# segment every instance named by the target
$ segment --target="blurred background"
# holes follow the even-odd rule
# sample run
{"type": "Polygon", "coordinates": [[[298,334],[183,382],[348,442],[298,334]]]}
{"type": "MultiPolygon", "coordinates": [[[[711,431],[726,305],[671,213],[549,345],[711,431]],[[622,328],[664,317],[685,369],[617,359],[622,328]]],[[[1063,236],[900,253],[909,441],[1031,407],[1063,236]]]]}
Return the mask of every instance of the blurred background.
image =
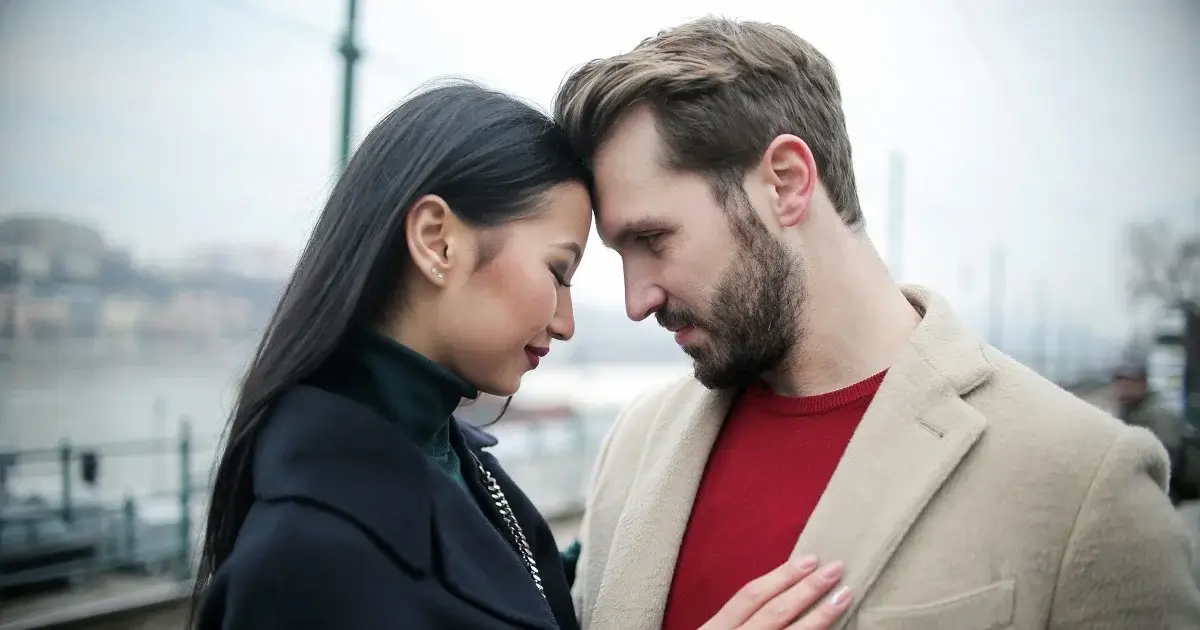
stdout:
{"type": "MultiPolygon", "coordinates": [[[[839,70],[868,230],[900,280],[935,287],[992,343],[1086,399],[1120,413],[1110,380],[1119,366],[1136,365],[1167,408],[1200,426],[1188,394],[1200,390],[1200,3],[1195,0],[949,0],[809,2],[686,0],[584,2],[444,0],[0,0],[0,627],[179,627],[170,607],[189,578],[213,456],[241,371],[347,152],[383,114],[421,84],[444,74],[474,78],[547,107],[562,76],[588,59],[622,52],[662,28],[709,13],[781,23],[818,46],[839,70]],[[150,610],[136,621],[111,621],[114,609],[150,610]]],[[[495,432],[502,440],[495,452],[567,537],[575,524],[590,459],[616,411],[645,388],[688,372],[690,364],[663,330],[625,318],[619,258],[596,243],[575,278],[577,336],[530,375],[495,432]]],[[[471,422],[495,418],[494,400],[462,409],[471,422]]]]}

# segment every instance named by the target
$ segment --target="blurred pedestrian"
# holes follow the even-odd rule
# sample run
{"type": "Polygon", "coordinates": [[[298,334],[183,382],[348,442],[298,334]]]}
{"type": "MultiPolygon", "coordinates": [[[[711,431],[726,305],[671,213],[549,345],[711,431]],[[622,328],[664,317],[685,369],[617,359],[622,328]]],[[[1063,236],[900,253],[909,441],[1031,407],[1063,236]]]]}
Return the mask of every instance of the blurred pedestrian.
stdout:
{"type": "Polygon", "coordinates": [[[1112,376],[1112,385],[1118,405],[1117,415],[1128,424],[1145,428],[1155,435],[1165,447],[1170,463],[1170,478],[1168,493],[1173,503],[1200,498],[1200,460],[1194,459],[1198,432],[1187,422],[1181,413],[1172,408],[1160,393],[1151,388],[1148,381],[1148,366],[1144,359],[1130,358],[1117,367],[1112,376]]]}

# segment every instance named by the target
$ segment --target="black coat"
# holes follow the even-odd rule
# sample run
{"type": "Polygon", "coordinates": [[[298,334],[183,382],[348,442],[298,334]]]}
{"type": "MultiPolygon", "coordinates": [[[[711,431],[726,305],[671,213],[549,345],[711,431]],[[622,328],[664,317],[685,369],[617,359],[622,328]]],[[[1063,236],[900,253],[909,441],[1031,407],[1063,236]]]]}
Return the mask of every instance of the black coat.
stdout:
{"type": "Polygon", "coordinates": [[[233,554],[217,571],[197,615],[201,630],[432,630],[532,628],[578,629],[556,543],[544,519],[483,447],[495,444],[494,438],[470,426],[457,424],[451,435],[457,449],[471,449],[501,485],[536,557],[545,591],[541,596],[504,530],[467,457],[463,469],[476,501],[437,468],[396,428],[365,407],[321,389],[301,385],[281,400],[259,438],[252,470],[256,500],[238,536],[233,554]]]}

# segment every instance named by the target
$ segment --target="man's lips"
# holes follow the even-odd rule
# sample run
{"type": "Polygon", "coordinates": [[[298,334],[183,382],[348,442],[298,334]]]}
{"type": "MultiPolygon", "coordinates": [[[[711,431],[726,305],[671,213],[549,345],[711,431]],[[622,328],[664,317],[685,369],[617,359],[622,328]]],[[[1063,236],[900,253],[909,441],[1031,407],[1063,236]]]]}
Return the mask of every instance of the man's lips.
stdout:
{"type": "Polygon", "coordinates": [[[691,338],[696,329],[694,325],[686,325],[684,326],[673,330],[676,343],[681,346],[686,345],[687,341],[691,338]]]}

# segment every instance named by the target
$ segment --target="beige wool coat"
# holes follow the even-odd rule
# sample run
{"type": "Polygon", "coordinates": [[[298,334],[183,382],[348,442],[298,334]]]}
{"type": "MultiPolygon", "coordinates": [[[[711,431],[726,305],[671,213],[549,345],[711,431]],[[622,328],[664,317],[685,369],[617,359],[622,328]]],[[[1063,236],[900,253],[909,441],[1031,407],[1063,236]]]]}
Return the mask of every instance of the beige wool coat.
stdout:
{"type": "MultiPolygon", "coordinates": [[[[972,334],[937,294],[919,287],[903,288],[923,318],[908,345],[888,373],[793,552],[843,562],[856,600],[836,628],[851,630],[1200,630],[1200,593],[1189,572],[1193,550],[1183,522],[1166,498],[1167,460],[1163,447],[1147,430],[1127,426],[1035,374],[972,334]]],[[[660,627],[680,543],[706,460],[731,402],[732,392],[711,392],[689,378],[639,398],[616,421],[599,453],[581,531],[582,552],[574,592],[577,611],[586,630],[648,630],[660,627]]],[[[766,479],[761,492],[773,492],[766,479]]]]}

